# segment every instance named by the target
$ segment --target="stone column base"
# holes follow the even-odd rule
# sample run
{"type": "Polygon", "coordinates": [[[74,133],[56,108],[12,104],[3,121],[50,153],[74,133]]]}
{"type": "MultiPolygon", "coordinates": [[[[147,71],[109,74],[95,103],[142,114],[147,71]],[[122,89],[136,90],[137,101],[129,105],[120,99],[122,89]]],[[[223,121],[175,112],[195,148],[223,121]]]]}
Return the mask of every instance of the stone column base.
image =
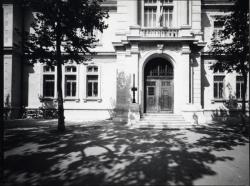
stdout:
{"type": "Polygon", "coordinates": [[[114,116],[113,121],[118,122],[127,123],[128,125],[132,125],[136,123],[136,122],[140,120],[139,104],[135,103],[129,103],[131,104],[117,105],[117,106],[114,110],[115,114],[115,118],[114,116]]]}

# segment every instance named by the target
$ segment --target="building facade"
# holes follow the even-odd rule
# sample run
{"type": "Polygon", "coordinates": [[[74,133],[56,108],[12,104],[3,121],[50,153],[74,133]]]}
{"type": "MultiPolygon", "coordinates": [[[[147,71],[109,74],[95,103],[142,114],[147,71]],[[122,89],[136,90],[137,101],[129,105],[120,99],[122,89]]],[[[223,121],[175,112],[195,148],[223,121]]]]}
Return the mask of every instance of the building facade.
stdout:
{"type": "MultiPolygon", "coordinates": [[[[102,6],[109,9],[109,17],[106,21],[109,26],[103,33],[95,32],[99,40],[95,49],[96,55],[88,65],[70,63],[63,66],[63,89],[65,113],[66,119],[76,119],[87,120],[112,118],[117,121],[139,120],[141,115],[148,113],[171,113],[183,115],[187,121],[192,121],[195,113],[201,123],[211,119],[218,110],[228,110],[225,103],[231,96],[236,99],[240,109],[242,98],[242,91],[243,79],[241,75],[236,73],[215,72],[209,68],[216,60],[207,55],[213,33],[217,33],[223,26],[215,18],[228,13],[228,8],[233,4],[226,0],[162,0],[110,0],[104,2],[102,6]]],[[[21,41],[20,36],[15,33],[16,28],[23,30],[29,29],[30,19],[27,13],[23,12],[19,5],[7,1],[4,5],[4,69],[5,73],[4,84],[5,106],[12,109],[11,117],[17,117],[21,107],[34,109],[44,105],[48,107],[56,107],[57,102],[56,85],[56,67],[50,68],[39,63],[32,66],[26,65],[20,55],[21,51],[15,52],[14,48],[15,42],[21,41]]]]}

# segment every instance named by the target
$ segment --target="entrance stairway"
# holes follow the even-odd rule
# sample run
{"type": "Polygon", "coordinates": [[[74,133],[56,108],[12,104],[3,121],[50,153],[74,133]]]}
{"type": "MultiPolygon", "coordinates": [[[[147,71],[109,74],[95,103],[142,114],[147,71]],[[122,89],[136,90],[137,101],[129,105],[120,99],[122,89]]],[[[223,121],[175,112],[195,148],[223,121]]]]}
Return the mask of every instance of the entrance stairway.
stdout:
{"type": "Polygon", "coordinates": [[[181,115],[174,114],[170,113],[145,113],[142,117],[137,123],[133,125],[133,128],[138,128],[147,129],[151,128],[158,129],[182,129],[193,128],[194,126],[192,123],[185,121],[184,117],[181,115]]]}

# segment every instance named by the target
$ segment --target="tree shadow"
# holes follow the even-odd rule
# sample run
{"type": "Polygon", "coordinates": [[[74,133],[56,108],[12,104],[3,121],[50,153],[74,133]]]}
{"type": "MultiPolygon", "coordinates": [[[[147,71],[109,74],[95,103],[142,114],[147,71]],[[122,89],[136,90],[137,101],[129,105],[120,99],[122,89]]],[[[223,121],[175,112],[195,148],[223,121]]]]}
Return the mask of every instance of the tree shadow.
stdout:
{"type": "Polygon", "coordinates": [[[6,185],[118,185],[194,185],[194,181],[205,176],[213,176],[218,174],[211,166],[217,162],[233,161],[235,158],[228,156],[218,156],[212,151],[224,151],[250,142],[247,138],[237,133],[236,129],[232,127],[224,128],[225,123],[219,124],[214,123],[203,129],[192,129],[187,131],[155,130],[130,129],[123,125],[119,125],[115,124],[110,121],[103,121],[92,123],[86,123],[79,125],[72,125],[68,124],[68,130],[64,133],[60,133],[56,132],[56,121],[47,122],[42,120],[35,123],[25,121],[18,125],[14,123],[15,127],[11,127],[11,122],[5,133],[6,142],[5,147],[5,175],[6,185]],[[194,140],[188,139],[187,132],[193,135],[201,136],[194,140]]]}

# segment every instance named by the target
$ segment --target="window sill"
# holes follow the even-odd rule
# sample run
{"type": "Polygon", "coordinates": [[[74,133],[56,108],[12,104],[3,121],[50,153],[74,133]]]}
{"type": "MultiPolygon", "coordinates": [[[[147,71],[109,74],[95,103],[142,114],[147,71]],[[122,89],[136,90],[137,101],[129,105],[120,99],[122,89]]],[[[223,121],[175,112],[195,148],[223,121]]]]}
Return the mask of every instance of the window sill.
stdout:
{"type": "Polygon", "coordinates": [[[71,97],[73,98],[71,98],[67,97],[69,98],[64,98],[64,102],[67,101],[72,101],[79,102],[81,100],[78,98],[71,97]]]}
{"type": "MultiPolygon", "coordinates": [[[[229,99],[225,99],[221,98],[222,99],[215,99],[211,100],[211,102],[212,104],[218,102],[219,103],[220,102],[221,103],[229,101],[229,99]]],[[[242,102],[244,100],[237,98],[239,99],[234,99],[238,102],[242,102]]],[[[247,102],[248,102],[247,98],[246,101],[247,102]]]]}
{"type": "Polygon", "coordinates": [[[82,100],[85,102],[92,101],[96,101],[100,103],[101,101],[102,103],[102,99],[100,98],[86,98],[82,100]]]}

